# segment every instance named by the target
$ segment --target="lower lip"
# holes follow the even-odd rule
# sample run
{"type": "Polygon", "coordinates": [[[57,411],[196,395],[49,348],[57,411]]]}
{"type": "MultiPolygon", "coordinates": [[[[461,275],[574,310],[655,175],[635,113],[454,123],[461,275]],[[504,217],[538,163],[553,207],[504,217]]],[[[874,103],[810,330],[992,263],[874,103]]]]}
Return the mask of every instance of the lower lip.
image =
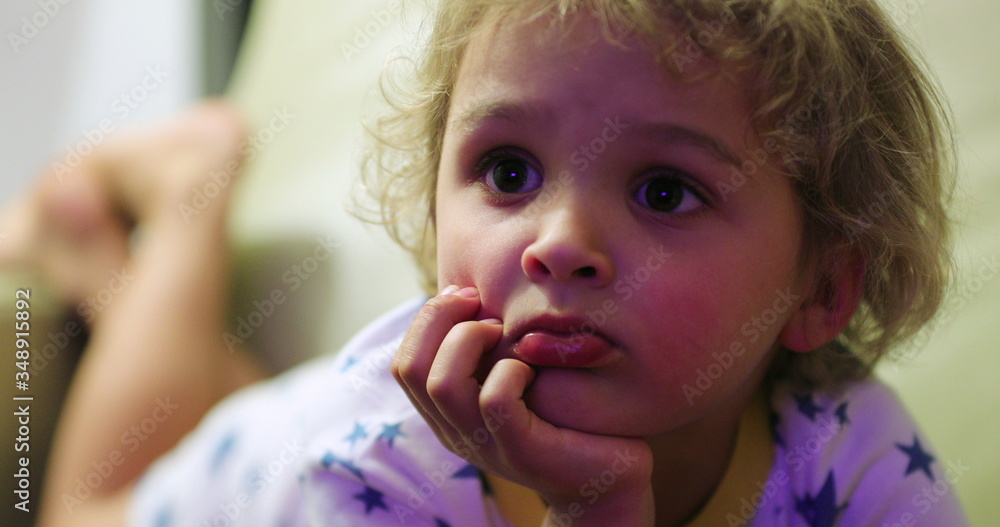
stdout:
{"type": "Polygon", "coordinates": [[[524,362],[534,366],[570,368],[595,368],[610,365],[621,357],[620,352],[606,339],[598,335],[578,334],[559,334],[540,331],[526,333],[514,347],[514,356],[524,362]]]}

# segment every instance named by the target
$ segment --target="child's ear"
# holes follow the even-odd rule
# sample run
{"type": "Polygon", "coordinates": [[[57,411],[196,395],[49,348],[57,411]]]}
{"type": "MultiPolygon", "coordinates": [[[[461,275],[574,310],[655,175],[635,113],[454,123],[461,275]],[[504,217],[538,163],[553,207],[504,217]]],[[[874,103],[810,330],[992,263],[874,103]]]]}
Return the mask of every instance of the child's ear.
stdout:
{"type": "Polygon", "coordinates": [[[844,245],[825,253],[816,264],[812,292],[783,328],[778,341],[787,349],[798,352],[806,352],[811,351],[831,341],[841,333],[853,317],[862,297],[865,266],[863,258],[849,245],[844,245]]]}

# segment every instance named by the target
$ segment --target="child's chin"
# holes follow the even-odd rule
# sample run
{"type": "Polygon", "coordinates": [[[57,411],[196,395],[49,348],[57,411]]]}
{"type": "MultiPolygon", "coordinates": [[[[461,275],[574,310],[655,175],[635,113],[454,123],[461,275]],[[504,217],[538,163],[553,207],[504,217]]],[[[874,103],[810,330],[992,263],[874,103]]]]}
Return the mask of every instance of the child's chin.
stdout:
{"type": "Polygon", "coordinates": [[[528,408],[545,421],[557,427],[593,434],[624,436],[631,436],[628,423],[622,422],[623,413],[615,409],[613,401],[600,400],[594,397],[594,390],[588,385],[588,372],[582,370],[550,369],[540,368],[535,380],[525,393],[525,401],[528,408]]]}

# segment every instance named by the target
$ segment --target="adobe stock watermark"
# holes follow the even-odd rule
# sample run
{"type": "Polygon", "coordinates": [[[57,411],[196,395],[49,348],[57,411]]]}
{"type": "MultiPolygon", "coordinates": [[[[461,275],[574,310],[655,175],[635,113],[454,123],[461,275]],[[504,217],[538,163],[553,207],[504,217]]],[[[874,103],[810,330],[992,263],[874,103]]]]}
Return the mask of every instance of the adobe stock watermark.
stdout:
{"type": "Polygon", "coordinates": [[[550,207],[560,191],[566,188],[573,182],[574,178],[571,172],[567,170],[562,170],[555,178],[551,178],[543,187],[542,191],[525,207],[524,214],[526,218],[535,218],[540,215],[543,211],[550,207]]]}
{"type": "Polygon", "coordinates": [[[947,297],[948,301],[943,307],[940,314],[923,327],[911,340],[906,343],[906,349],[893,355],[892,368],[897,372],[902,365],[914,360],[918,353],[926,347],[931,337],[939,327],[945,327],[950,324],[957,314],[963,310],[968,302],[982,291],[1000,272],[1000,259],[997,255],[983,256],[978,259],[979,267],[974,273],[969,273],[955,292],[947,297]]]}
{"type": "Polygon", "coordinates": [[[243,4],[245,0],[213,0],[212,5],[220,22],[224,21],[227,15],[243,4]]]}
{"type": "Polygon", "coordinates": [[[605,118],[604,125],[599,135],[595,137],[586,145],[582,145],[574,152],[570,156],[570,161],[576,170],[582,172],[587,170],[591,162],[595,161],[607,148],[611,144],[621,137],[623,131],[629,128],[629,125],[621,123],[620,115],[613,118],[605,118]]]}
{"type": "Polygon", "coordinates": [[[890,190],[875,193],[872,200],[867,203],[861,213],[857,221],[847,224],[844,229],[848,243],[854,243],[865,232],[881,218],[885,215],[888,210],[892,207],[898,197],[902,195],[904,191],[903,187],[897,181],[892,181],[890,190]]]}
{"type": "MultiPolygon", "coordinates": [[[[819,456],[824,447],[832,441],[847,424],[834,416],[824,415],[817,419],[815,433],[804,442],[789,447],[784,457],[785,464],[789,466],[792,473],[797,473],[808,467],[808,462],[819,456]]],[[[777,496],[781,489],[791,483],[791,474],[782,467],[773,471],[767,480],[756,482],[756,491],[749,497],[745,496],[740,498],[738,510],[727,512],[726,517],[727,525],[735,527],[740,526],[747,526],[756,515],[757,511],[761,509],[777,496]]]]}
{"type": "Polygon", "coordinates": [[[167,421],[181,406],[172,402],[169,397],[157,398],[153,401],[153,407],[149,415],[122,433],[119,438],[122,448],[112,450],[106,458],[97,460],[91,463],[93,470],[84,476],[75,478],[76,485],[72,493],[63,493],[61,497],[63,504],[67,511],[71,513],[85,501],[108,480],[118,467],[124,464],[127,454],[133,453],[159,429],[160,424],[167,421]]]}
{"type": "Polygon", "coordinates": [[[373,11],[367,21],[356,29],[353,40],[349,42],[342,42],[340,46],[341,52],[346,61],[350,62],[374,41],[402,12],[402,0],[392,0],[384,7],[373,11]]]}
{"type": "Polygon", "coordinates": [[[274,288],[265,298],[252,300],[252,308],[248,313],[237,317],[234,332],[227,331],[223,333],[222,338],[230,352],[235,352],[238,345],[242,344],[264,325],[267,320],[276,313],[279,307],[286,303],[291,294],[299,290],[319,269],[322,263],[326,262],[333,257],[335,249],[339,247],[340,243],[334,240],[332,234],[325,237],[317,237],[313,252],[287,268],[281,275],[282,286],[274,288]]]}
{"type": "Polygon", "coordinates": [[[51,169],[59,183],[87,157],[115,131],[119,123],[123,121],[158,88],[162,85],[169,76],[159,65],[146,66],[144,75],[140,81],[129,89],[122,92],[114,99],[110,107],[111,112],[117,119],[106,117],[102,118],[95,127],[81,131],[83,138],[67,147],[63,159],[52,162],[51,169]]]}
{"type": "Polygon", "coordinates": [[[113,270],[110,272],[111,276],[105,286],[95,293],[79,303],[76,310],[77,314],[83,318],[87,324],[92,323],[96,317],[108,307],[116,297],[126,290],[129,285],[134,282],[136,277],[128,272],[126,268],[119,270],[113,270]]]}
{"type": "Polygon", "coordinates": [[[75,320],[68,320],[60,331],[56,332],[48,332],[46,336],[48,341],[34,352],[31,356],[29,368],[32,377],[36,376],[41,372],[65,350],[75,338],[80,337],[84,331],[84,327],[75,320]]]}
{"type": "MultiPolygon", "coordinates": [[[[570,154],[569,161],[577,171],[582,172],[587,170],[592,162],[596,161],[600,155],[604,153],[609,146],[621,137],[623,131],[629,128],[629,125],[621,122],[620,116],[604,119],[604,126],[598,135],[585,144],[580,146],[570,154]]],[[[548,180],[541,191],[524,210],[525,217],[534,218],[538,216],[552,204],[559,193],[573,183],[574,179],[573,173],[564,169],[559,172],[557,176],[548,180]]],[[[488,85],[483,89],[488,89],[488,85]]]]}
{"type": "MultiPolygon", "coordinates": [[[[623,302],[627,302],[652,278],[653,274],[659,271],[668,259],[672,257],[672,253],[666,251],[663,245],[655,247],[650,247],[644,264],[633,271],[624,275],[613,283],[613,290],[623,302]]],[[[570,337],[568,347],[562,347],[557,351],[561,361],[566,362],[569,356],[580,348],[587,337],[595,335],[620,309],[619,299],[609,298],[603,301],[599,309],[585,312],[586,321],[573,331],[570,337]]]]}
{"type": "Polygon", "coordinates": [[[946,463],[944,476],[936,479],[932,484],[926,485],[918,492],[912,494],[909,503],[913,506],[913,510],[902,513],[894,523],[882,523],[883,527],[914,527],[925,524],[921,519],[933,510],[945,497],[954,492],[955,483],[971,469],[958,459],[946,463]]]}
{"type": "MultiPolygon", "coordinates": [[[[425,472],[423,480],[418,485],[409,487],[406,492],[407,498],[405,506],[399,503],[393,504],[393,511],[401,524],[407,524],[407,519],[415,515],[416,511],[424,507],[430,499],[440,491],[463,466],[446,459],[437,470],[425,472]]],[[[493,434],[508,422],[512,416],[490,407],[484,420],[484,426],[477,428],[469,437],[463,437],[459,443],[452,445],[452,451],[461,458],[468,460],[491,439],[493,434]]]]}
{"type": "Polygon", "coordinates": [[[705,56],[706,50],[724,34],[726,27],[736,21],[736,15],[727,5],[718,20],[710,21],[697,35],[685,34],[683,41],[679,43],[676,48],[671,54],[670,58],[678,72],[682,73],[705,56]]]}
{"type": "MultiPolygon", "coordinates": [[[[721,180],[716,183],[716,189],[723,202],[727,202],[730,195],[736,192],[746,185],[750,178],[770,164],[774,156],[782,156],[788,164],[787,154],[781,142],[773,137],[766,136],[759,148],[748,149],[745,158],[740,167],[731,167],[728,179],[721,180]]],[[[792,133],[815,118],[816,114],[824,107],[824,101],[830,91],[824,87],[813,92],[809,99],[788,112],[775,125],[775,131],[783,131],[787,133],[792,133]]]]}
{"type": "Polygon", "coordinates": [[[252,505],[256,499],[270,488],[300,457],[305,451],[305,446],[296,438],[283,441],[282,448],[275,457],[266,464],[255,470],[248,476],[246,490],[241,490],[231,499],[217,505],[218,513],[200,523],[198,527],[227,527],[242,524],[240,520],[252,505]]]}
{"type": "Polygon", "coordinates": [[[623,452],[618,449],[615,453],[615,459],[609,467],[593,477],[587,482],[581,485],[579,492],[581,500],[570,503],[563,511],[549,513],[549,520],[558,527],[570,527],[587,512],[583,504],[595,505],[601,497],[609,492],[616,484],[621,476],[625,474],[640,459],[627,449],[623,452]]]}
{"type": "Polygon", "coordinates": [[[721,378],[746,352],[746,344],[756,343],[765,333],[776,325],[781,315],[785,313],[801,299],[800,295],[792,294],[789,286],[784,290],[776,289],[775,298],[771,306],[763,310],[741,326],[740,332],[746,339],[746,343],[742,340],[735,340],[731,342],[728,350],[711,353],[711,361],[706,367],[695,370],[697,375],[693,386],[686,382],[681,388],[689,405],[693,404],[695,399],[711,388],[717,380],[721,378]]]}
{"type": "Polygon", "coordinates": [[[357,393],[361,393],[362,389],[371,387],[376,379],[385,372],[389,370],[395,355],[402,342],[401,337],[378,347],[376,351],[367,355],[361,364],[350,363],[345,368],[351,368],[352,372],[349,378],[352,386],[357,393]]]}
{"type": "Polygon", "coordinates": [[[890,19],[895,23],[897,27],[902,28],[910,24],[912,20],[922,9],[927,0],[887,0],[882,3],[885,8],[890,19]]]}
{"type": "MultiPolygon", "coordinates": [[[[210,174],[210,179],[191,191],[191,197],[185,202],[178,204],[179,213],[183,221],[188,224],[210,206],[213,200],[224,194],[234,178],[241,169],[242,164],[235,160],[230,160],[222,170],[214,171],[210,174]]],[[[237,151],[243,159],[243,163],[249,163],[268,145],[274,141],[277,136],[286,130],[288,126],[296,116],[284,108],[272,110],[271,116],[266,126],[260,128],[237,146],[237,151]]]]}
{"type": "Polygon", "coordinates": [[[36,3],[39,9],[31,15],[27,17],[21,17],[21,24],[18,32],[10,31],[6,34],[12,50],[16,53],[19,52],[23,46],[27,44],[39,34],[41,30],[47,26],[55,18],[61,13],[62,7],[67,5],[73,0],[38,0],[36,3]]]}

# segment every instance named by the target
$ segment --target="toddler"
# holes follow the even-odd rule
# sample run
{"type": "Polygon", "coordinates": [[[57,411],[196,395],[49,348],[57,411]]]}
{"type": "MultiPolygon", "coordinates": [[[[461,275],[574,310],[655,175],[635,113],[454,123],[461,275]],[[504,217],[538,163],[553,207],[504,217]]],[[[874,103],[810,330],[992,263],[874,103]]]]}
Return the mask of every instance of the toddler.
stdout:
{"type": "Polygon", "coordinates": [[[941,103],[916,59],[874,1],[572,0],[443,0],[411,92],[392,98],[395,113],[378,122],[379,140],[367,162],[366,182],[392,235],[414,254],[432,298],[409,302],[372,323],[340,352],[223,400],[178,447],[155,463],[127,494],[127,524],[157,526],[295,525],[548,526],[789,525],[965,525],[955,494],[927,494],[948,471],[893,393],[871,375],[876,361],[930,319],[939,304],[948,269],[949,142],[941,103]]]}

